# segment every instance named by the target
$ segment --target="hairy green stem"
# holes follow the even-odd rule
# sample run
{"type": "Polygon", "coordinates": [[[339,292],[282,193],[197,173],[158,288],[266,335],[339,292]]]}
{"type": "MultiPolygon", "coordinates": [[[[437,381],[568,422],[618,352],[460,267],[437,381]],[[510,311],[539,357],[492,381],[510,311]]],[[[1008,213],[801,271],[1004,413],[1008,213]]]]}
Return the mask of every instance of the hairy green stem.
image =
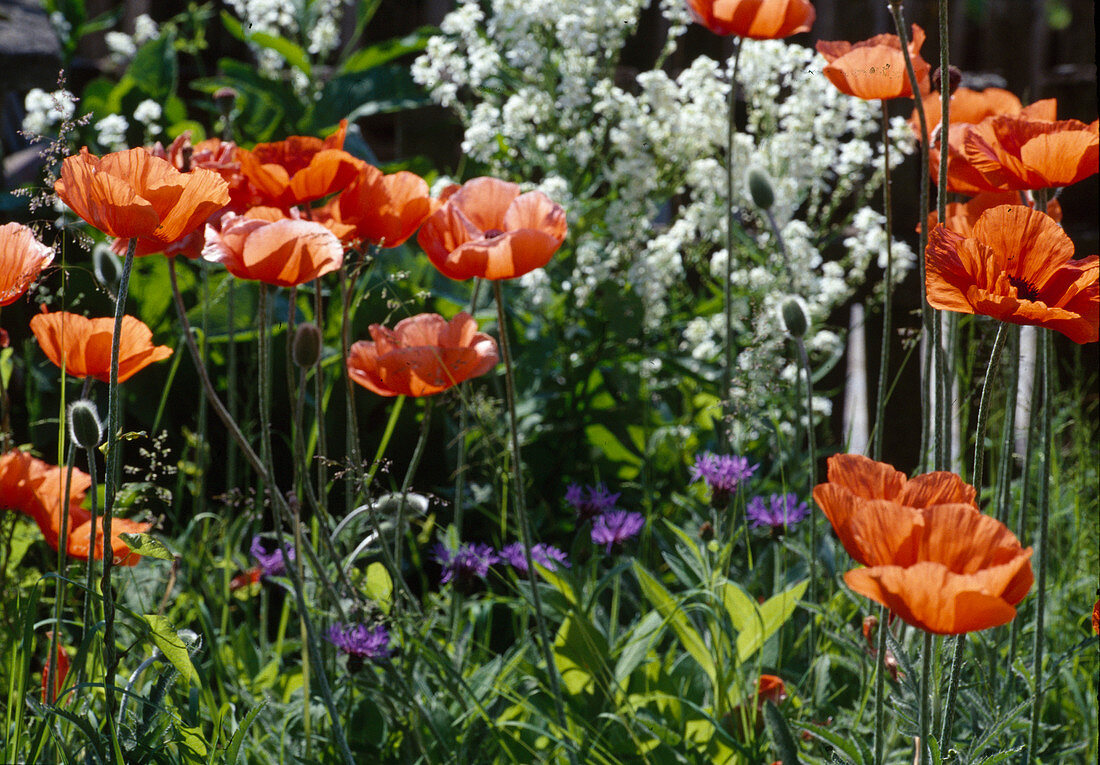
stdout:
{"type": "Polygon", "coordinates": [[[922,632],[923,638],[920,675],[918,690],[919,758],[920,765],[930,765],[930,751],[928,747],[928,738],[931,727],[929,712],[929,703],[930,681],[933,647],[933,634],[928,632],[922,632]]]}
{"type": "MultiPolygon", "coordinates": [[[[816,447],[813,406],[813,380],[809,357],[802,338],[798,336],[795,340],[806,385],[807,427],[809,470],[809,484],[811,494],[817,482],[816,447]]],[[[808,519],[810,540],[809,571],[809,601],[817,603],[817,522],[816,513],[811,513],[808,519]]],[[[809,642],[812,661],[816,651],[816,628],[814,616],[811,613],[809,628],[809,642]]]]}
{"type": "Polygon", "coordinates": [[[881,100],[881,107],[884,181],[883,186],[883,199],[886,222],[886,263],[884,284],[883,325],[880,352],[880,359],[876,398],[876,414],[871,458],[879,462],[882,458],[882,447],[884,430],[884,417],[887,393],[886,389],[890,355],[890,345],[892,330],[893,262],[892,251],[892,225],[893,221],[891,191],[889,120],[886,100],[881,100]]]}
{"type": "Polygon", "coordinates": [[[874,719],[874,765],[882,765],[886,738],[885,723],[885,660],[887,648],[886,633],[888,629],[888,623],[889,613],[885,606],[880,605],[878,611],[878,631],[876,635],[876,669],[874,719]]]}
{"type": "Polygon", "coordinates": [[[433,398],[426,397],[420,432],[414,451],[407,468],[400,490],[401,497],[397,514],[394,544],[394,564],[399,576],[401,570],[404,539],[405,535],[404,528],[405,514],[409,486],[422,458],[428,440],[433,402],[433,398]]]}
{"type": "MultiPolygon", "coordinates": [[[[556,718],[564,736],[569,736],[560,684],[549,635],[541,605],[538,583],[538,575],[531,552],[532,534],[529,519],[527,515],[522,470],[522,461],[517,422],[512,358],[510,354],[506,318],[500,280],[493,280],[493,290],[497,308],[499,341],[501,356],[505,369],[505,387],[511,439],[514,500],[518,523],[530,587],[535,619],[539,635],[539,640],[547,667],[547,674],[554,702],[556,718]]],[[[566,749],[570,762],[576,765],[575,749],[571,745],[566,749]]]]}
{"type": "Polygon", "coordinates": [[[723,289],[724,307],[724,361],[722,373],[722,388],[720,392],[721,416],[717,419],[719,440],[718,449],[721,454],[729,453],[732,448],[728,422],[732,417],[729,398],[732,381],[734,358],[733,335],[732,299],[731,288],[735,218],[734,195],[734,137],[736,133],[735,113],[736,109],[737,71],[741,48],[738,38],[733,38],[734,51],[730,67],[728,101],[727,133],[726,220],[726,260],[723,289]]]}
{"type": "Polygon", "coordinates": [[[1004,322],[999,322],[998,330],[990,356],[982,388],[977,418],[974,452],[973,468],[971,476],[971,482],[977,491],[979,503],[983,484],[984,460],[984,444],[989,412],[989,405],[993,387],[992,382],[996,375],[1004,346],[1008,336],[1010,325],[1004,322]]]}

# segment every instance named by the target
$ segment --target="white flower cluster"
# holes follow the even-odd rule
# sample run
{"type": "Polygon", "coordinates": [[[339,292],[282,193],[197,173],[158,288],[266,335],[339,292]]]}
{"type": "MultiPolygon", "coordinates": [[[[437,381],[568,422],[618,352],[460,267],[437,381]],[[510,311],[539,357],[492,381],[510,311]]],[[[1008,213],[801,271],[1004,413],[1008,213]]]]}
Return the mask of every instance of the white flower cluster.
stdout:
{"type": "Polygon", "coordinates": [[[124,116],[116,114],[107,116],[95,123],[94,127],[97,133],[97,141],[102,148],[109,151],[121,151],[127,148],[126,134],[129,124],[124,116]]]}
{"type": "MultiPolygon", "coordinates": [[[[735,238],[731,279],[739,371],[732,395],[737,406],[760,411],[778,385],[789,390],[796,375],[776,311],[780,301],[794,292],[805,301],[812,334],[805,338],[817,361],[842,350],[839,336],[821,331],[823,321],[861,285],[872,259],[885,263],[884,216],[865,206],[883,177],[878,105],[840,94],[820,73],[825,61],[814,51],[780,41],[742,41],[735,77],[749,118],[734,138],[733,157],[727,157],[728,95],[732,63],[699,57],[679,73],[656,68],[629,76],[618,57],[648,0],[461,0],[413,67],[413,76],[442,105],[455,108],[465,124],[463,151],[503,178],[555,178],[553,197],[566,207],[571,228],[565,251],[550,265],[550,279],[527,280],[530,302],[544,305],[556,281],[581,307],[600,286],[613,282],[642,298],[647,329],[679,333],[676,345],[702,363],[719,360],[725,320],[713,310],[671,328],[667,318],[695,298],[685,284],[696,278],[725,279],[727,166],[734,166],[734,204],[745,235],[735,238]],[[765,217],[752,206],[744,171],[754,164],[771,176],[775,200],[771,211],[783,236],[779,243],[765,217]],[[825,249],[842,237],[846,250],[825,249]]],[[[673,52],[690,19],[681,0],[660,0],[669,28],[661,59],[673,52]]],[[[902,119],[890,123],[891,166],[901,162],[915,144],[902,119]]],[[[894,275],[899,281],[915,261],[910,247],[894,242],[894,275]]],[[[761,435],[750,423],[744,438],[761,435]]]]}
{"type": "Polygon", "coordinates": [[[150,136],[158,135],[161,131],[161,127],[158,123],[162,115],[162,107],[158,102],[151,99],[146,99],[136,106],[133,115],[136,120],[144,125],[150,136]]]}
{"type": "MultiPolygon", "coordinates": [[[[226,0],[227,5],[241,21],[247,34],[262,33],[280,36],[295,41],[301,37],[303,44],[311,55],[323,58],[338,47],[340,40],[340,22],[343,11],[344,0],[307,0],[303,2],[289,3],[278,0],[226,0]]],[[[274,50],[253,46],[260,70],[271,75],[282,72],[287,66],[283,58],[274,50]]],[[[302,73],[295,72],[295,85],[303,91],[309,84],[302,73]]]]}
{"type": "Polygon", "coordinates": [[[51,132],[52,127],[64,121],[71,119],[75,112],[76,99],[72,93],[64,89],[59,89],[49,94],[38,88],[33,88],[27,94],[24,101],[25,115],[22,124],[23,130],[30,136],[44,136],[51,132]]]}
{"type": "Polygon", "coordinates": [[[120,67],[128,65],[143,44],[159,36],[159,28],[155,20],[146,14],[141,14],[135,19],[133,36],[129,35],[124,32],[115,31],[107,32],[105,36],[105,41],[111,61],[120,67]]]}

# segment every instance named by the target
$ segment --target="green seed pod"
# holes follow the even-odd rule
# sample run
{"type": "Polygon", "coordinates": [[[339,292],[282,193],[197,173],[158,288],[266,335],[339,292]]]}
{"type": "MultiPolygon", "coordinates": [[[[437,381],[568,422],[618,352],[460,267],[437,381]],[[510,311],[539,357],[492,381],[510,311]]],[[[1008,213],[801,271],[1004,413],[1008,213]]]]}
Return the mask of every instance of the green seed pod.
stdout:
{"type": "Polygon", "coordinates": [[[322,346],[322,336],[318,327],[310,322],[297,325],[292,344],[292,357],[294,364],[301,368],[307,368],[315,365],[320,358],[322,346]]]}
{"type": "Polygon", "coordinates": [[[93,403],[84,398],[73,403],[69,408],[69,426],[71,439],[80,447],[84,449],[95,448],[102,440],[103,427],[95,407],[93,403]]]}
{"type": "Polygon", "coordinates": [[[762,168],[754,167],[749,169],[747,179],[750,193],[754,203],[763,210],[770,210],[774,203],[775,197],[770,177],[762,168]]]}
{"type": "Polygon", "coordinates": [[[782,318],[787,332],[794,338],[802,338],[805,334],[808,327],[808,323],[806,315],[799,301],[794,298],[788,298],[783,303],[781,307],[782,318]]]}

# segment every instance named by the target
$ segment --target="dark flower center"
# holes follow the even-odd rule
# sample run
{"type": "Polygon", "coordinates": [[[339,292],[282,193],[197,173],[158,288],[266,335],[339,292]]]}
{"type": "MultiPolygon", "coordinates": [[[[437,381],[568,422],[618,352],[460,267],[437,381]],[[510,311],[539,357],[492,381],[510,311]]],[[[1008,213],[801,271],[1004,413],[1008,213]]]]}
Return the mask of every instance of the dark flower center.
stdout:
{"type": "Polygon", "coordinates": [[[1011,285],[1016,288],[1018,298],[1034,302],[1039,300],[1038,290],[1033,285],[1026,281],[1017,277],[1010,277],[1007,278],[1011,285]]]}
{"type": "Polygon", "coordinates": [[[489,229],[484,232],[484,237],[487,239],[495,238],[495,237],[503,235],[504,233],[501,229],[492,228],[494,229],[489,229]]]}

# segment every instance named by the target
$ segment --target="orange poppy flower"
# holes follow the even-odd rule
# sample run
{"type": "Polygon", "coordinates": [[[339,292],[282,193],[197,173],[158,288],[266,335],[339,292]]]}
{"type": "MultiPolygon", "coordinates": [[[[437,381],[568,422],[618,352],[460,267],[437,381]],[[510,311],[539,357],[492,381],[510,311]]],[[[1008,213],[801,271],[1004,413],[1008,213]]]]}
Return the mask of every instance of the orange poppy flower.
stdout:
{"type": "Polygon", "coordinates": [[[54,255],[53,249],[39,242],[30,228],[15,222],[0,225],[0,307],[11,304],[23,296],[42,270],[52,262],[54,255]]]}
{"type": "Polygon", "coordinates": [[[858,515],[850,531],[863,541],[875,540],[878,554],[888,556],[867,568],[856,569],[845,573],[845,582],[854,591],[886,606],[890,611],[909,624],[935,634],[951,635],[986,629],[1010,622],[1016,615],[1015,606],[1024,598],[1034,581],[1030,563],[1032,548],[1023,549],[1015,535],[997,520],[977,511],[970,504],[940,504],[918,510],[879,500],[865,501],[865,511],[858,515]],[[912,512],[919,516],[913,524],[912,512]]]}
{"type": "MultiPolygon", "coordinates": [[[[64,357],[66,373],[78,378],[90,377],[109,383],[110,373],[111,349],[115,319],[111,317],[90,319],[80,315],[66,312],[39,313],[31,319],[30,326],[42,350],[51,361],[60,368],[64,357]]],[[[118,379],[122,383],[147,366],[170,356],[173,351],[167,346],[153,346],[152,333],[148,326],[135,317],[126,315],[122,318],[118,379]]]]}
{"type": "Polygon", "coordinates": [[[698,22],[718,35],[734,35],[754,39],[779,39],[810,30],[816,15],[813,6],[805,0],[686,0],[689,10],[698,22]]]}
{"type": "Polygon", "coordinates": [[[915,524],[919,516],[917,509],[945,503],[969,504],[977,514],[976,490],[952,472],[939,471],[923,474],[910,479],[886,463],[877,462],[858,454],[837,454],[827,460],[827,482],[814,487],[813,498],[826,515],[850,556],[862,565],[876,565],[878,546],[877,540],[864,540],[856,536],[853,526],[869,502],[881,502],[913,512],[903,512],[909,524],[915,524]]]}
{"type": "Polygon", "coordinates": [[[516,278],[545,265],[562,244],[568,230],[564,209],[537,190],[521,194],[518,185],[493,178],[481,177],[469,181],[448,196],[441,207],[423,223],[417,240],[437,269],[450,279],[464,280],[475,276],[492,280],[516,278]]]}
{"type": "MultiPolygon", "coordinates": [[[[43,704],[53,703],[58,697],[66,679],[71,665],[71,660],[59,641],[56,645],[56,655],[53,663],[54,679],[52,693],[50,689],[50,663],[48,658],[44,665],[42,675],[42,700],[43,704]]],[[[46,631],[45,636],[48,643],[53,641],[53,631],[46,631]]]]}
{"type": "Polygon", "coordinates": [[[110,236],[121,238],[148,238],[166,244],[177,240],[198,226],[229,201],[228,185],[217,173],[199,168],[183,174],[165,160],[153,157],[147,149],[137,148],[96,157],[83,148],[80,153],[63,160],[60,179],[55,183],[55,192],[78,216],[110,236]]]}
{"type": "Polygon", "coordinates": [[[1092,614],[1092,629],[1095,634],[1100,634],[1100,599],[1098,599],[1094,606],[1092,614]]]}
{"type": "MultiPolygon", "coordinates": [[[[114,565],[133,566],[139,562],[141,556],[131,550],[121,538],[122,533],[136,534],[148,532],[152,527],[152,523],[140,522],[118,517],[112,518],[111,535],[111,546],[114,565]]],[[[91,549],[92,525],[90,520],[73,529],[69,537],[68,546],[68,554],[74,558],[87,560],[91,549]]],[[[103,517],[97,517],[95,527],[94,558],[101,561],[103,555],[103,517]]]]}
{"type": "Polygon", "coordinates": [[[392,330],[375,323],[368,328],[373,341],[358,341],[352,345],[347,362],[349,377],[355,382],[381,396],[426,396],[440,393],[461,382],[487,373],[498,363],[497,342],[488,335],[477,331],[476,321],[467,313],[461,311],[449,323],[439,314],[421,314],[400,321],[392,330]]]}
{"type": "MultiPolygon", "coordinates": [[[[971,236],[974,225],[980,216],[987,210],[997,206],[1019,204],[1019,193],[1007,192],[983,192],[967,202],[951,202],[946,205],[946,227],[951,230],[964,236],[971,236]]],[[[1053,199],[1047,203],[1047,214],[1058,223],[1062,220],[1062,210],[1058,201],[1053,199]]],[[[938,211],[932,210],[927,217],[928,230],[932,230],[938,222],[938,211]]],[[[1033,203],[1028,204],[1033,207],[1033,203]]]]}
{"type": "Polygon", "coordinates": [[[263,202],[283,209],[325,197],[347,187],[357,176],[361,161],[342,150],[348,122],[344,119],[337,131],[324,140],[309,136],[292,136],[282,141],[257,145],[250,151],[238,148],[237,155],[242,173],[263,202]]]}
{"type": "Polygon", "coordinates": [[[342,265],[344,250],[337,236],[320,223],[288,217],[273,208],[254,208],[242,216],[227,212],[218,231],[212,226],[207,227],[203,257],[207,260],[221,263],[236,277],[279,286],[295,286],[336,270],[342,265]]]}
{"type": "MultiPolygon", "coordinates": [[[[56,549],[60,534],[62,515],[62,500],[67,470],[47,463],[19,450],[12,450],[0,456],[0,507],[20,512],[35,520],[48,543],[56,549]]],[[[91,483],[91,476],[74,467],[69,494],[69,527],[87,521],[90,515],[80,506],[91,483]]]]}
{"type": "Polygon", "coordinates": [[[370,242],[388,249],[403,244],[440,205],[430,197],[428,184],[414,173],[403,171],[388,175],[372,165],[362,162],[358,177],[341,193],[316,212],[315,219],[325,223],[327,218],[351,227],[348,239],[370,242]]]}
{"type": "MultiPolygon", "coordinates": [[[[842,93],[867,100],[896,98],[913,96],[899,37],[891,34],[882,34],[855,44],[844,41],[818,41],[815,48],[829,63],[822,71],[842,93]]],[[[918,82],[918,92],[924,93],[930,90],[929,77],[930,65],[922,59],[919,52],[925,39],[923,29],[914,23],[911,33],[909,52],[918,82]]]]}
{"type": "MultiPolygon", "coordinates": [[[[149,152],[155,157],[164,159],[181,172],[186,172],[198,168],[210,170],[218,173],[228,184],[229,201],[226,206],[215,211],[206,219],[205,223],[216,224],[226,210],[242,212],[253,204],[253,191],[240,171],[240,164],[236,158],[236,145],[232,142],[224,142],[217,138],[207,139],[195,145],[190,144],[190,131],[185,131],[166,148],[158,141],[149,152]]],[[[138,240],[135,252],[138,257],[159,252],[171,257],[179,255],[191,259],[199,258],[204,244],[204,227],[200,225],[180,238],[166,244],[153,239],[143,238],[138,240]]],[[[111,249],[120,256],[126,253],[129,243],[129,239],[115,239],[111,249]]]]}
{"type": "Polygon", "coordinates": [[[1023,115],[1015,116],[1002,115],[985,120],[967,131],[963,142],[965,159],[993,186],[1007,190],[1029,190],[1069,186],[1096,173],[1100,164],[1100,120],[1089,125],[1075,120],[1054,121],[1033,119],[1023,115]]]}
{"type": "Polygon", "coordinates": [[[978,314],[1017,324],[1043,326],[1057,330],[1079,344],[1094,342],[1100,337],[1100,257],[1095,255],[1074,261],[1074,245],[1059,225],[1047,215],[1021,205],[1004,205],[987,210],[977,221],[970,236],[965,237],[939,225],[931,233],[926,252],[926,285],[929,304],[937,308],[963,313],[978,314]]]}

